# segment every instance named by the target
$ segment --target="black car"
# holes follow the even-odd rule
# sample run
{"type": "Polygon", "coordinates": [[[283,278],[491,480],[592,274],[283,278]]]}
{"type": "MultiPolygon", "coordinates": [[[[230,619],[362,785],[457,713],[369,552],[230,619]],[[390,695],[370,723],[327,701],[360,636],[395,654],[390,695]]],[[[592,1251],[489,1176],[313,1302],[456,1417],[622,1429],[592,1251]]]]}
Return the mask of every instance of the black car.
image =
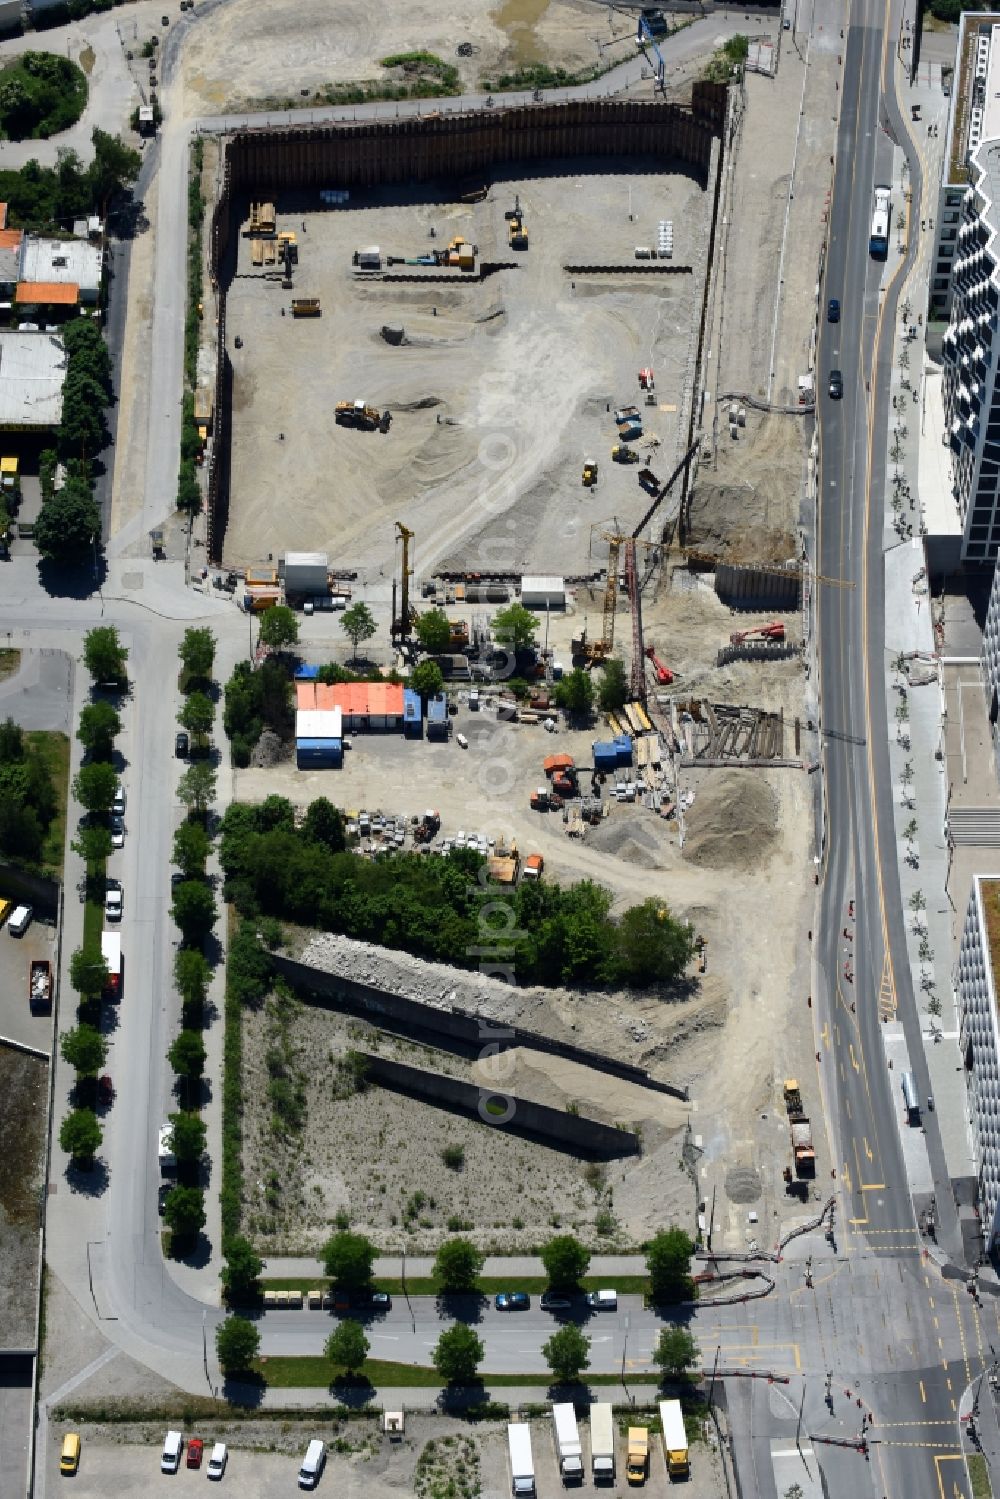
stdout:
{"type": "Polygon", "coordinates": [[[516,1291],[497,1293],[495,1297],[495,1308],[499,1311],[520,1311],[530,1309],[530,1297],[527,1293],[516,1291]]]}
{"type": "Polygon", "coordinates": [[[189,753],[189,738],[187,732],[178,732],[175,738],[175,754],[177,758],[186,758],[189,753]]]}
{"type": "Polygon", "coordinates": [[[562,1293],[547,1291],[540,1297],[540,1306],[542,1310],[552,1311],[570,1310],[572,1303],[570,1297],[562,1293]]]}
{"type": "Polygon", "coordinates": [[[841,305],[839,300],[835,298],[831,298],[828,303],[827,320],[831,323],[839,323],[841,315],[841,305]]]}
{"type": "Polygon", "coordinates": [[[842,398],[843,394],[843,380],[842,373],[835,369],[830,372],[828,389],[830,398],[838,400],[842,398]]]}

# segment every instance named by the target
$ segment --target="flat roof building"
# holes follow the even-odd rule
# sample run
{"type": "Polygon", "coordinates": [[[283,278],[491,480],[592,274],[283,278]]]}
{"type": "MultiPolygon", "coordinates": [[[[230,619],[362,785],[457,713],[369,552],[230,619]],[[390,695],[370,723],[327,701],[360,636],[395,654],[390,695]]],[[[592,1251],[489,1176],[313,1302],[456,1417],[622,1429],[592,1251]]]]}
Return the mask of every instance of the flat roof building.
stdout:
{"type": "Polygon", "coordinates": [[[61,421],[63,384],[65,379],[67,358],[62,339],[55,334],[1,330],[0,335],[0,431],[42,431],[55,429],[61,421]]]}
{"type": "Polygon", "coordinates": [[[25,235],[22,242],[19,280],[27,283],[73,285],[79,287],[79,300],[82,305],[95,305],[99,298],[102,270],[102,253],[99,245],[81,239],[57,240],[25,235]]]}
{"type": "Polygon", "coordinates": [[[986,1253],[991,1253],[1000,1239],[1000,1026],[997,1009],[1000,968],[1000,876],[975,876],[970,893],[957,966],[956,994],[958,1005],[960,1053],[963,1065],[974,1162],[978,1180],[978,1205],[986,1253]]]}
{"type": "Polygon", "coordinates": [[[521,580],[521,602],[524,608],[535,611],[556,610],[564,610],[566,602],[564,578],[556,576],[525,575],[521,580]]]}

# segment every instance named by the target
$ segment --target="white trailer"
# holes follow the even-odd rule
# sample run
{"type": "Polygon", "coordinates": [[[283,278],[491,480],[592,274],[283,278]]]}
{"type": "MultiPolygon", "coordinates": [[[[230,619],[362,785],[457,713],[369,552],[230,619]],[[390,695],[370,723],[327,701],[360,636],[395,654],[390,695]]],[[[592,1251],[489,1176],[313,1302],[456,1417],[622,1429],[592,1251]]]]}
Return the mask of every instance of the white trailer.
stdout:
{"type": "Polygon", "coordinates": [[[583,1482],[582,1448],[573,1403],[554,1404],[552,1408],[555,1445],[561,1474],[564,1485],[583,1482]]]}
{"type": "Polygon", "coordinates": [[[615,1479],[615,1454],[613,1408],[610,1403],[601,1402],[592,1405],[590,1415],[592,1476],[595,1483],[613,1483],[615,1479]]]}
{"type": "Polygon", "coordinates": [[[536,1492],[533,1460],[531,1448],[530,1429],[527,1424],[509,1424],[507,1429],[508,1435],[508,1446],[511,1475],[511,1491],[513,1496],[526,1496],[526,1499],[532,1499],[536,1492]]]}

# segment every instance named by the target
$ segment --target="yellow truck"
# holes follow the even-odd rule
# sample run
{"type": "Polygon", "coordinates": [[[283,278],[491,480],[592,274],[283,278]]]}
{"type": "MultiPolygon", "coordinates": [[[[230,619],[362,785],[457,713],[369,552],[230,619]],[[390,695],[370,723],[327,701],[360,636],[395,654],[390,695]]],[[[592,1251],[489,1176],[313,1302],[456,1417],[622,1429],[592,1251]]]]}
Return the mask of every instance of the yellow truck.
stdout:
{"type": "Polygon", "coordinates": [[[635,1486],[644,1484],[648,1473],[649,1439],[648,1429],[644,1427],[629,1427],[627,1435],[626,1462],[626,1477],[629,1484],[635,1486]]]}
{"type": "Polygon", "coordinates": [[[689,1473],[689,1461],[687,1436],[680,1401],[675,1399],[659,1402],[659,1410],[664,1456],[668,1474],[671,1478],[686,1477],[689,1473]]]}
{"type": "Polygon", "coordinates": [[[14,491],[17,487],[19,478],[19,457],[13,457],[0,457],[0,489],[6,492],[14,491]]]}

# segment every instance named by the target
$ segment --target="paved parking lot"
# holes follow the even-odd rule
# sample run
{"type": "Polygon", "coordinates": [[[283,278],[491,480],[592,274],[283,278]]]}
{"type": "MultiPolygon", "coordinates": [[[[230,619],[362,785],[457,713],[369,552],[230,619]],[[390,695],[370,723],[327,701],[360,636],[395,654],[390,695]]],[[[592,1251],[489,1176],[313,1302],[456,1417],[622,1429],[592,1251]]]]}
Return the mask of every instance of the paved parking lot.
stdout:
{"type": "Polygon", "coordinates": [[[51,1043],[52,1017],[47,1015],[32,1015],[28,997],[28,975],[30,961],[35,958],[47,958],[52,964],[54,976],[56,969],[56,925],[42,923],[36,917],[22,938],[12,937],[5,924],[0,931],[0,1035],[48,1051],[51,1043]]]}

